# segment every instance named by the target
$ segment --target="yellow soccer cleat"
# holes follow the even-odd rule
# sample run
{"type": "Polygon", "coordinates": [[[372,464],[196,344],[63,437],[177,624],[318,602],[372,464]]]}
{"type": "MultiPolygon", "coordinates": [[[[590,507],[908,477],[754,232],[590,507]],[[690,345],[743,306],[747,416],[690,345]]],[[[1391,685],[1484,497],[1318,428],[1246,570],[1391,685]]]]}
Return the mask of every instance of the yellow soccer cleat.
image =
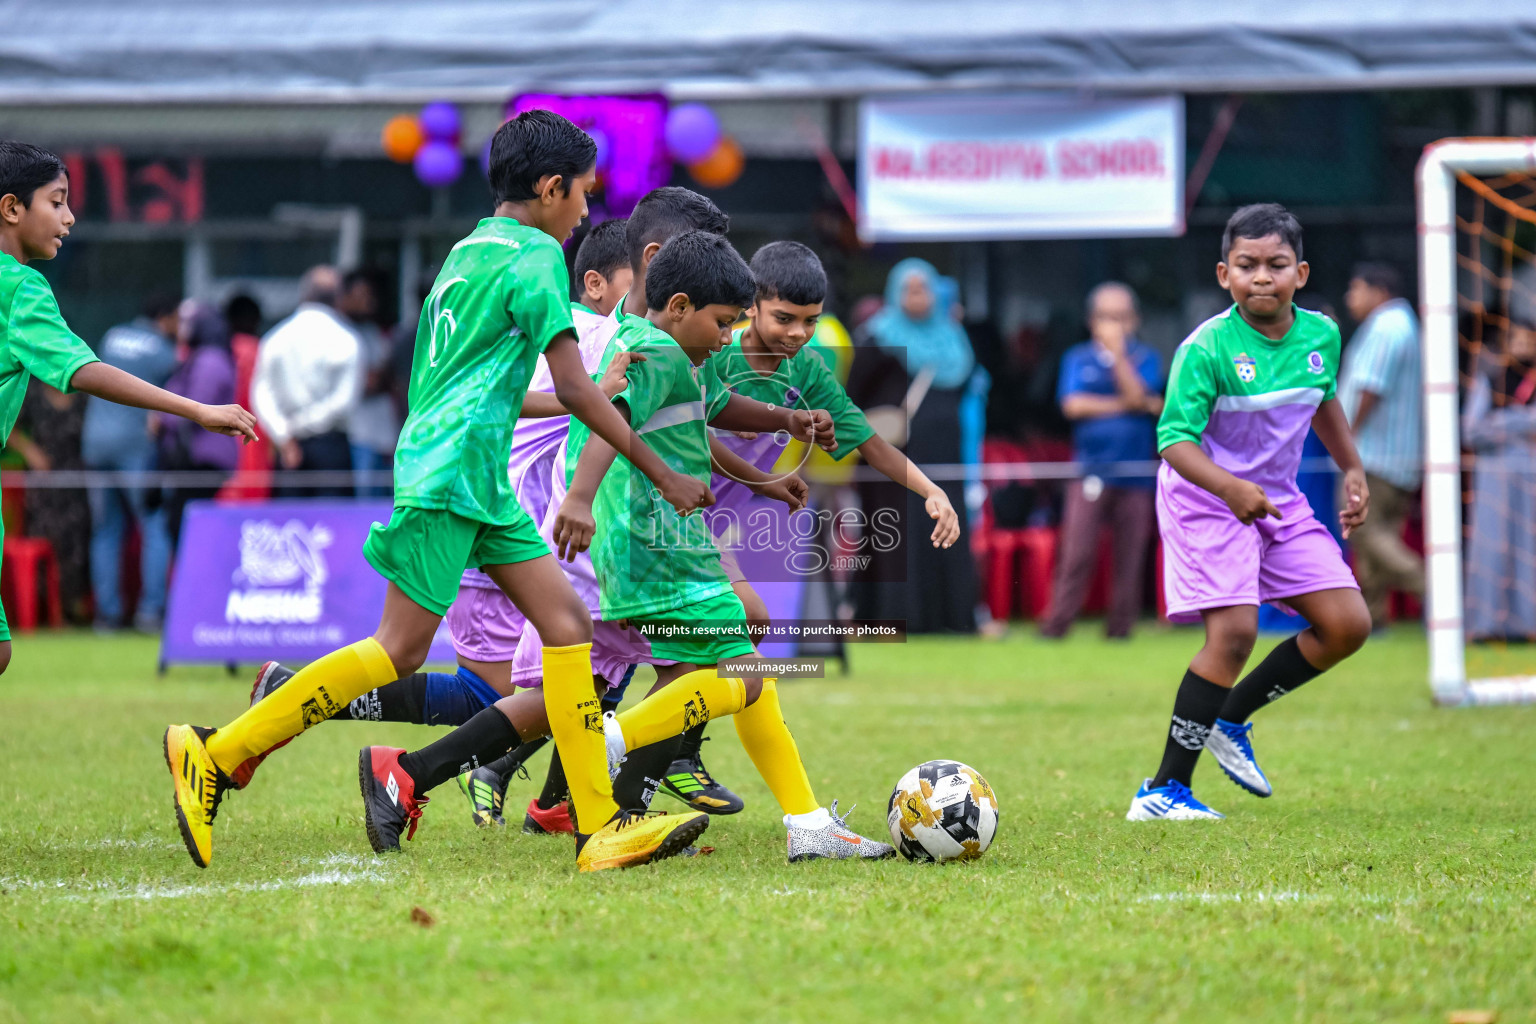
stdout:
{"type": "Polygon", "coordinates": [[[175,725],[165,731],[163,746],[166,762],[172,774],[174,787],[174,803],[179,829],[188,852],[197,867],[206,868],[211,860],[212,823],[225,790],[231,787],[231,780],[213,762],[204,745],[206,739],[215,730],[187,725],[175,725]]]}
{"type": "Polygon", "coordinates": [[[677,855],[691,845],[708,827],[708,815],[696,812],[674,815],[658,812],[647,814],[621,810],[601,828],[590,835],[577,834],[577,861],[579,869],[584,872],[637,866],[677,855]]]}

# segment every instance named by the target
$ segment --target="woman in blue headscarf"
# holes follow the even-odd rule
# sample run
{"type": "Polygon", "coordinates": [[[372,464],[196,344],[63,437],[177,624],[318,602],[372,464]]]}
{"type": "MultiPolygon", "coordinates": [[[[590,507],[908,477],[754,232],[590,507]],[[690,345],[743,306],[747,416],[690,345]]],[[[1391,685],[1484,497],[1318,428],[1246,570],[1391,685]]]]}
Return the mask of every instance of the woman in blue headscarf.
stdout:
{"type": "MultiPolygon", "coordinates": [[[[976,367],[969,339],[955,316],[959,291],[952,280],[940,276],[929,262],[910,257],[897,263],[887,279],[884,308],[869,321],[867,328],[878,347],[905,366],[909,382],[909,424],[904,452],[917,464],[958,464],[964,461],[962,414],[967,388],[976,367]]],[[[885,588],[895,600],[881,600],[883,614],[869,616],[906,618],[909,632],[973,632],[976,626],[974,569],[968,544],[962,543],[946,550],[915,542],[910,530],[906,540],[906,580],[896,588],[885,588]],[[892,604],[901,608],[904,614],[890,614],[892,604]]],[[[909,494],[903,499],[893,493],[880,503],[906,501],[906,524],[926,523],[922,502],[909,494]]],[[[955,509],[965,508],[963,480],[940,481],[955,509]]]]}

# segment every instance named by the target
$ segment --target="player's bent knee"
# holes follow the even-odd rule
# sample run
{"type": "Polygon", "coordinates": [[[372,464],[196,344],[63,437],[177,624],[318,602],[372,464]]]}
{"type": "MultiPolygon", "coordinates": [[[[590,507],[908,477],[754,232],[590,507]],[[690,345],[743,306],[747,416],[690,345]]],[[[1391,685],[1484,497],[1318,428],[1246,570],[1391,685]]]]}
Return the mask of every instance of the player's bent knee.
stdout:
{"type": "Polygon", "coordinates": [[[764,687],[764,679],[760,677],[747,677],[743,679],[745,695],[744,696],[743,707],[748,707],[754,704],[762,694],[764,687]]]}
{"type": "Polygon", "coordinates": [[[11,657],[12,645],[10,640],[0,641],[0,674],[4,674],[8,667],[11,657]]]}
{"type": "Polygon", "coordinates": [[[545,646],[558,647],[568,647],[592,643],[593,629],[591,620],[586,608],[577,601],[546,616],[548,628],[541,624],[539,628],[545,646]]]}

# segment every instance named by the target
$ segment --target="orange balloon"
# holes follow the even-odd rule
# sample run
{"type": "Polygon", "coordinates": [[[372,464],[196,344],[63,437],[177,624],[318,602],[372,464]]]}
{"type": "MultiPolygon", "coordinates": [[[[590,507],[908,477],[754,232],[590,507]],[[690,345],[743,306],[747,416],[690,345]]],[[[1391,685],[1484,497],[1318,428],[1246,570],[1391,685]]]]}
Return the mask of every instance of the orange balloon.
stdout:
{"type": "Polygon", "coordinates": [[[688,165],[689,172],[699,184],[709,188],[724,188],[734,183],[743,172],[745,161],[744,153],[738,143],[731,137],[722,136],[710,154],[701,161],[688,165]]]}
{"type": "Polygon", "coordinates": [[[384,127],[381,137],[382,148],[389,159],[399,163],[410,163],[425,141],[425,137],[418,121],[414,116],[403,114],[391,118],[384,127]]]}

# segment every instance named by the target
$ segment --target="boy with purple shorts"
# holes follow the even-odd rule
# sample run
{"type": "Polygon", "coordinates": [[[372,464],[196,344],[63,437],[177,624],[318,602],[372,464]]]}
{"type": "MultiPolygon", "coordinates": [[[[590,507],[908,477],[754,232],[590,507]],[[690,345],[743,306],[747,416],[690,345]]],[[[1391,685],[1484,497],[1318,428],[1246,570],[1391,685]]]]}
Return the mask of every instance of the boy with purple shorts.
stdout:
{"type": "Polygon", "coordinates": [[[1193,796],[1188,786],[1201,751],[1209,748],[1228,777],[1255,796],[1268,797],[1273,790],[1254,758],[1248,721],[1253,712],[1311,680],[1361,648],[1370,630],[1369,614],[1340,549],[1295,485],[1302,447],[1310,426],[1343,471],[1346,506],[1339,516],[1345,538],[1367,517],[1369,498],[1364,472],[1335,392],[1341,335],[1331,318],[1293,305],[1293,293],[1306,283],[1310,267],[1302,259],[1302,230],[1295,217],[1278,204],[1255,204],[1234,212],[1224,232],[1217,282],[1233,296],[1234,305],[1198,327],[1176,352],[1157,438],[1161,459],[1156,500],[1165,560],[1165,592],[1170,619],[1177,622],[1204,621],[1207,639],[1180,683],[1161,767],[1136,793],[1127,820],[1190,820],[1223,818],[1193,796]],[[1258,604],[1273,602],[1304,616],[1311,626],[1280,644],[1249,674],[1238,681],[1256,640],[1258,604]]]}

